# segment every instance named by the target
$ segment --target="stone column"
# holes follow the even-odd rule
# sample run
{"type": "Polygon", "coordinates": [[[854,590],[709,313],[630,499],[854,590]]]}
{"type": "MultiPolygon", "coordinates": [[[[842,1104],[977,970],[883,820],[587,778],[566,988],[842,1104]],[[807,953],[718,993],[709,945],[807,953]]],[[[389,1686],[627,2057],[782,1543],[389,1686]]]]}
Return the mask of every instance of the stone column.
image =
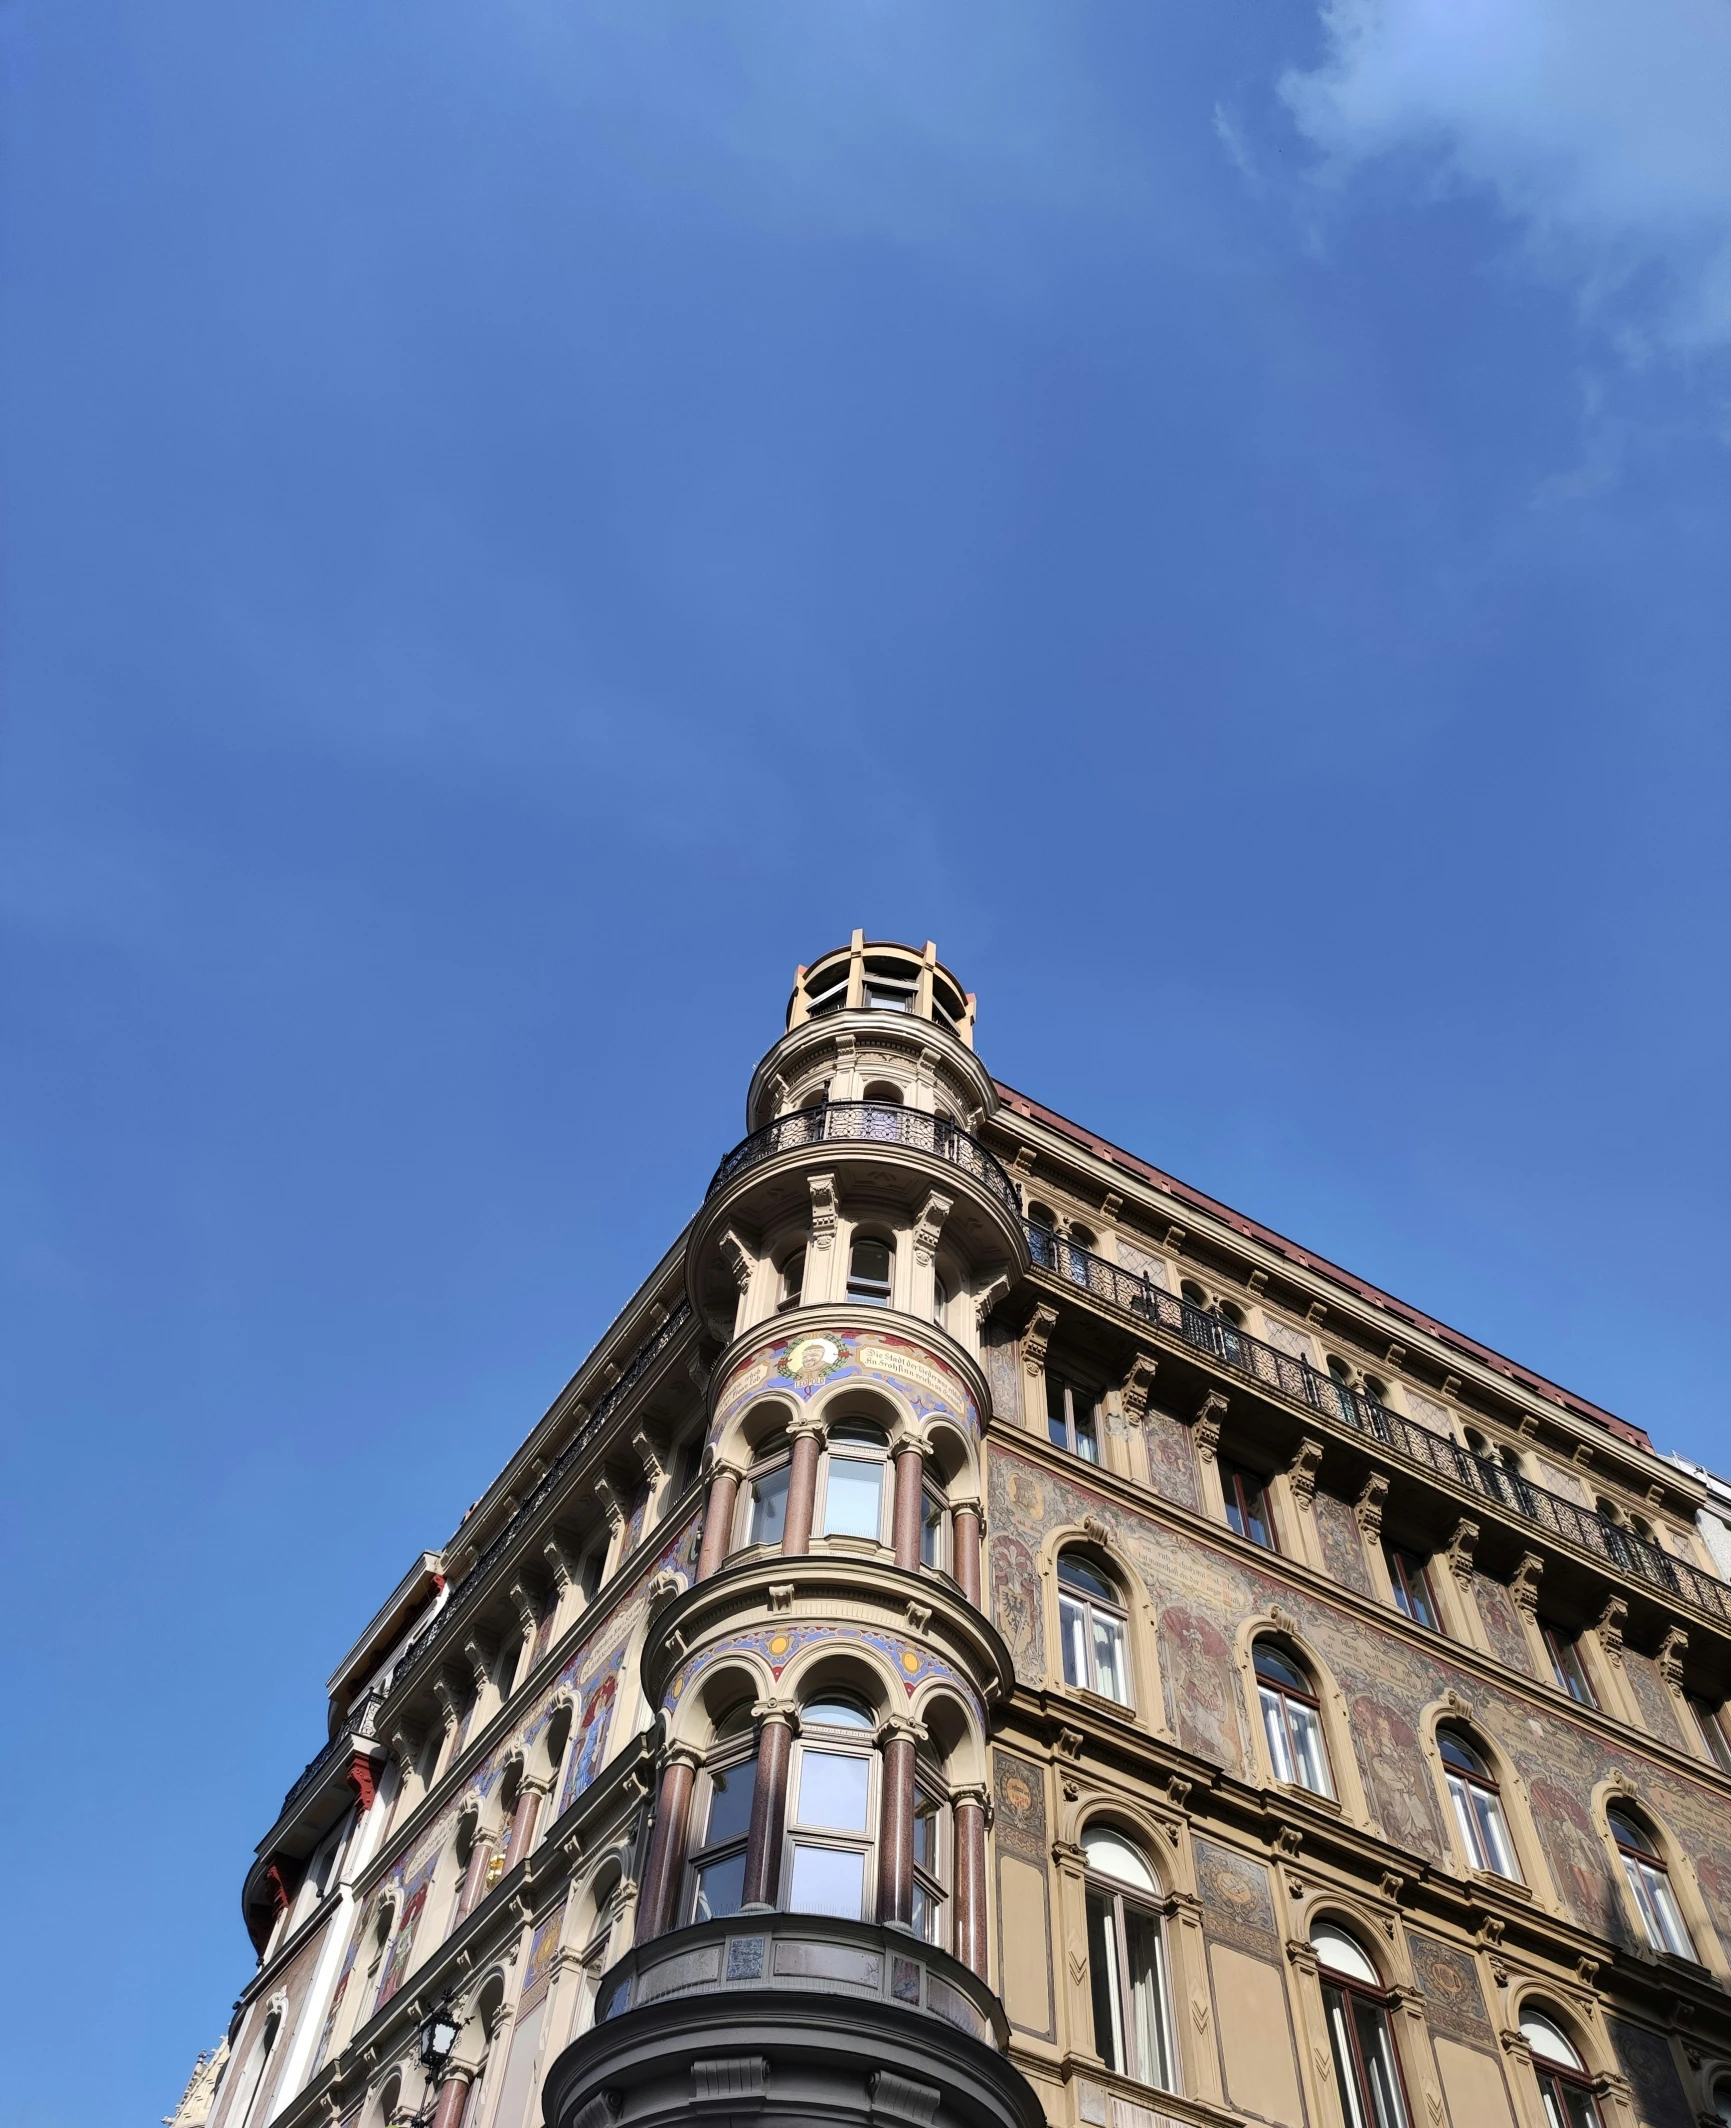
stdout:
{"type": "Polygon", "coordinates": [[[635,1939],[641,1946],[671,1927],[675,1897],[685,1859],[689,1815],[698,1756],[686,1745],[671,1746],[661,1780],[654,1826],[638,1905],[635,1939]]]}
{"type": "Polygon", "coordinates": [[[462,2128],[476,2071],[472,2066],[453,2064],[448,2068],[439,2088],[437,2101],[431,2128],[462,2128]]]}
{"type": "Polygon", "coordinates": [[[980,1505],[977,1501],[962,1501],[954,1507],[952,1516],[955,1577],[966,1600],[977,1609],[982,1608],[981,1541],[983,1521],[980,1505]]]}
{"type": "Polygon", "coordinates": [[[471,1844],[471,1851],[464,1877],[458,1909],[458,1918],[467,1917],[482,1896],[488,1864],[494,1848],[495,1834],[491,1829],[477,1828],[471,1844]]]}
{"type": "Polygon", "coordinates": [[[895,1484],[892,1530],[895,1564],[906,1571],[918,1571],[921,1561],[921,1528],[923,1517],[923,1472],[928,1449],[926,1443],[914,1438],[906,1438],[898,1444],[894,1456],[895,1484]]]}
{"type": "Polygon", "coordinates": [[[504,1861],[504,1871],[508,1871],[529,1852],[533,1844],[541,1805],[551,1784],[545,1777],[525,1776],[520,1784],[519,1793],[510,1828],[504,1861]]]}
{"type": "Polygon", "coordinates": [[[759,1724],[759,1745],[748,1836],[742,1906],[774,1908],[778,1898],[792,1742],[798,1716],[791,1700],[758,1701],[751,1712],[759,1724]]]}
{"type": "Polygon", "coordinates": [[[905,1929],[911,1928],[913,1901],[913,1855],[916,1748],[926,1735],[922,1727],[905,1716],[891,1716],[880,1725],[878,1736],[882,1765],[882,1800],[880,1810],[877,1915],[880,1924],[905,1929]]]}
{"type": "Polygon", "coordinates": [[[986,1873],[986,1794],[982,1787],[963,1787],[954,1792],[954,1945],[956,1957],[982,1980],[988,1980],[986,1873]]]}
{"type": "Polygon", "coordinates": [[[696,1576],[698,1582],[707,1579],[719,1569],[728,1554],[738,1488],[743,1473],[733,1464],[718,1460],[712,1469],[696,1576]]]}
{"type": "Polygon", "coordinates": [[[784,1557],[804,1556],[809,1550],[814,1523],[818,1468],[824,1432],[821,1422],[806,1417],[790,1424],[791,1456],[789,1488],[781,1551],[784,1557]]]}

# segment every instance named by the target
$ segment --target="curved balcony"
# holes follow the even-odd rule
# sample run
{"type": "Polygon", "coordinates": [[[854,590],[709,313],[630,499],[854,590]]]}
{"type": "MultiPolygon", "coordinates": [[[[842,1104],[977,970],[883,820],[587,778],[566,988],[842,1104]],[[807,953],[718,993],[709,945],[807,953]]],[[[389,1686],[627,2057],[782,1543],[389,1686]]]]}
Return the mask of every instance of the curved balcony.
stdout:
{"type": "Polygon", "coordinates": [[[1044,2116],[1032,2089],[1004,2057],[1008,2034],[1002,2010],[987,1986],[945,1952],[900,1931],[851,1920],[760,1910],[670,1933],[630,1952],[602,1978],[594,2026],[555,2062],[544,2084],[543,2105],[550,2128],[660,2128],[697,2114],[753,2115],[789,2123],[905,2124],[905,2128],[1039,2128],[1044,2116]]]}
{"type": "Polygon", "coordinates": [[[969,1177],[1013,1218],[1020,1220],[1021,1204],[1018,1187],[994,1156],[976,1139],[947,1117],[891,1103],[848,1101],[784,1114],[740,1143],[724,1158],[706,1190],[706,1203],[737,1176],[792,1151],[830,1144],[853,1146],[898,1146],[935,1158],[969,1177]]]}

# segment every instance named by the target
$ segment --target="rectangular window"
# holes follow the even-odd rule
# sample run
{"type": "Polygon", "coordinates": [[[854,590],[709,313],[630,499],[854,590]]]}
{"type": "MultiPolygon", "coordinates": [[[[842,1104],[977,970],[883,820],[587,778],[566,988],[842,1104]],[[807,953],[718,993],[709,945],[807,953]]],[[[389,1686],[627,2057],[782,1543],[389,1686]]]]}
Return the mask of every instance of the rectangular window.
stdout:
{"type": "Polygon", "coordinates": [[[728,1916],[738,1911],[743,1898],[746,1851],[758,1763],[754,1754],[725,1766],[711,1767],[706,1777],[701,1837],[691,1858],[694,1884],[692,1919],[699,1922],[728,1916]]]}
{"type": "Polygon", "coordinates": [[[1053,1444],[1095,1464],[1100,1462],[1096,1397],[1094,1393],[1048,1370],[1047,1379],[1048,1434],[1053,1444]]]}
{"type": "Polygon", "coordinates": [[[1722,1771],[1731,1773],[1731,1742],[1723,1725],[1722,1713],[1700,1698],[1691,1696],[1690,1702],[1702,1739],[1710,1756],[1722,1771]]]}
{"type": "Polygon", "coordinates": [[[1270,1550],[1277,1550],[1272,1519],[1268,1511],[1264,1482],[1259,1476],[1222,1457],[1219,1466],[1228,1524],[1234,1533],[1270,1550]]]}
{"type": "Polygon", "coordinates": [[[833,1454],[828,1458],[824,1534],[876,1539],[880,1538],[883,1462],[833,1454]]]}
{"type": "Polygon", "coordinates": [[[762,1473],[752,1481],[747,1542],[753,1545],[779,1544],[783,1538],[791,1472],[790,1463],[784,1462],[762,1473]]]}
{"type": "Polygon", "coordinates": [[[949,1567],[947,1513],[942,1495],[928,1488],[923,1495],[920,1554],[922,1564],[928,1568],[943,1569],[949,1567]]]}
{"type": "Polygon", "coordinates": [[[1597,1707],[1598,1703],[1583,1662],[1576,1639],[1553,1625],[1541,1622],[1541,1630],[1551,1661],[1556,1683],[1579,1703],[1589,1707],[1597,1707]]]}
{"type": "Polygon", "coordinates": [[[869,1879],[870,1834],[874,1807],[871,1757],[861,1754],[800,1743],[792,1789],[789,1894],[791,1910],[865,1919],[869,1879]]]}
{"type": "Polygon", "coordinates": [[[1384,1551],[1396,1605],[1410,1620],[1432,1630],[1437,1630],[1438,1622],[1425,1561],[1417,1554],[1396,1545],[1385,1543],[1384,1551]]]}
{"type": "Polygon", "coordinates": [[[948,1943],[947,1882],[947,1809],[935,1796],[922,1789],[916,1791],[913,1846],[915,1876],[912,1919],[913,1930],[922,1940],[943,1945],[948,1943]]]}
{"type": "Polygon", "coordinates": [[[857,1919],[863,1918],[864,1896],[864,1855],[857,1851],[794,1841],[790,1905],[793,1911],[857,1919]]]}
{"type": "Polygon", "coordinates": [[[803,1753],[797,1803],[797,1817],[799,1824],[843,1831],[864,1831],[868,1824],[870,1763],[862,1756],[808,1749],[803,1753]]]}

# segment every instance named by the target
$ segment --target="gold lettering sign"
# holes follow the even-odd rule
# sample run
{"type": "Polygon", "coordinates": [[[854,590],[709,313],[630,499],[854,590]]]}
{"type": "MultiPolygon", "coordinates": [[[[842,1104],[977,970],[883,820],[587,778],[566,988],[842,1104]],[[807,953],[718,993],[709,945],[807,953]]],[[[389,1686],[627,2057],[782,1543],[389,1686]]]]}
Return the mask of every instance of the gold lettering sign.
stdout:
{"type": "Polygon", "coordinates": [[[915,1382],[947,1400],[955,1395],[955,1384],[945,1371],[908,1353],[881,1347],[862,1345],[859,1354],[860,1365],[864,1368],[915,1382]]]}

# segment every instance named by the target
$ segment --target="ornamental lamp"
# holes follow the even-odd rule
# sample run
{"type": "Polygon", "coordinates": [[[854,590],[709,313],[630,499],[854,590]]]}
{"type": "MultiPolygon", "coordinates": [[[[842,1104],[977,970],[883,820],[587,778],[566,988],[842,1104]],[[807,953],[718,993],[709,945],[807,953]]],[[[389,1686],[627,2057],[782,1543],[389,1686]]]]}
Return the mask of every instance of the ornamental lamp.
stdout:
{"type": "Polygon", "coordinates": [[[434,2008],[422,2022],[418,2030],[418,2050],[421,2066],[435,2079],[443,2074],[459,2036],[460,2028],[447,1999],[434,2008]]]}

